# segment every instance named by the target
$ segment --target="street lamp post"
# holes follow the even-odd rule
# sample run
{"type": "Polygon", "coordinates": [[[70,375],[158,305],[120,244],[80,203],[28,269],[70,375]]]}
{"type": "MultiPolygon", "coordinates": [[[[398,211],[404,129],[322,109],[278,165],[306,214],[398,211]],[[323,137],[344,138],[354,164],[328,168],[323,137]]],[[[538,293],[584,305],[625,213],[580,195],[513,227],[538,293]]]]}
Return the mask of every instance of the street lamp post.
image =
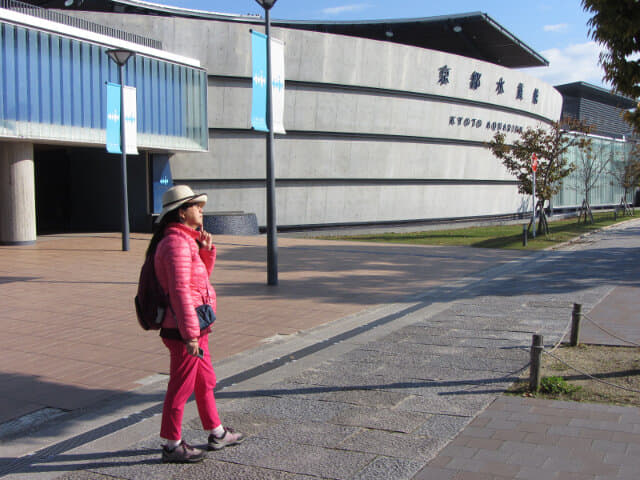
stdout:
{"type": "Polygon", "coordinates": [[[270,35],[270,10],[277,0],[256,0],[256,2],[264,8],[265,14],[265,33],[267,37],[267,100],[266,119],[268,132],[267,137],[266,160],[267,220],[267,263],[268,285],[278,285],[277,257],[277,234],[275,204],[275,180],[273,160],[273,144],[274,140],[273,123],[272,94],[271,42],[270,35]]]}
{"type": "Polygon", "coordinates": [[[121,214],[122,226],[122,251],[129,251],[129,224],[128,205],[127,182],[126,138],[125,133],[124,96],[124,67],[128,60],[134,55],[133,51],[122,49],[111,49],[106,52],[109,57],[119,66],[119,81],[121,89],[120,102],[120,136],[121,158],[122,198],[121,204],[122,210],[121,214]]]}

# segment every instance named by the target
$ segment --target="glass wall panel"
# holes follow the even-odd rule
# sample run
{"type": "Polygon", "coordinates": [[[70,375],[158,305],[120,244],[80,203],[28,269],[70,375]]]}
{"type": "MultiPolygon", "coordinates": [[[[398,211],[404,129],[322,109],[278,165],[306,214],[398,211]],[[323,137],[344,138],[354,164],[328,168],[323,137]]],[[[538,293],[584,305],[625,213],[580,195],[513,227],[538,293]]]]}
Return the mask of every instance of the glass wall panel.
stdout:
{"type": "MultiPolygon", "coordinates": [[[[24,27],[0,22],[0,136],[26,139],[98,144],[106,142],[106,82],[118,82],[118,68],[106,55],[106,47],[24,27]]],[[[137,55],[125,66],[125,84],[137,88],[137,119],[138,147],[202,151],[208,149],[208,131],[206,117],[206,72],[200,69],[137,55]]]]}
{"type": "MultiPolygon", "coordinates": [[[[622,170],[632,150],[632,144],[618,140],[596,137],[591,138],[592,146],[591,155],[587,155],[577,147],[570,148],[566,154],[568,161],[576,166],[576,170],[563,180],[561,191],[552,200],[553,208],[570,208],[579,207],[586,198],[588,192],[588,201],[592,207],[618,205],[624,195],[624,189],[620,184],[618,172],[622,170]]],[[[632,202],[634,192],[630,191],[627,194],[627,201],[632,202]]]]}

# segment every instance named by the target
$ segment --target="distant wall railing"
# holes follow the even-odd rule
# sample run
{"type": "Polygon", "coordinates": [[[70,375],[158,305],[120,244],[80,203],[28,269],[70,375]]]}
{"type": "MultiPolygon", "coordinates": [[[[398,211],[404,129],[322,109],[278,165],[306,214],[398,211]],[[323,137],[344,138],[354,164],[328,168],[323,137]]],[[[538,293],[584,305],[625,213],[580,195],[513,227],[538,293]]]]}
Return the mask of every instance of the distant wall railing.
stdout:
{"type": "Polygon", "coordinates": [[[158,49],[162,49],[162,42],[135,34],[127,32],[68,15],[52,10],[40,7],[15,0],[0,0],[0,8],[6,9],[48,20],[62,24],[104,35],[116,38],[152,48],[158,49]]]}

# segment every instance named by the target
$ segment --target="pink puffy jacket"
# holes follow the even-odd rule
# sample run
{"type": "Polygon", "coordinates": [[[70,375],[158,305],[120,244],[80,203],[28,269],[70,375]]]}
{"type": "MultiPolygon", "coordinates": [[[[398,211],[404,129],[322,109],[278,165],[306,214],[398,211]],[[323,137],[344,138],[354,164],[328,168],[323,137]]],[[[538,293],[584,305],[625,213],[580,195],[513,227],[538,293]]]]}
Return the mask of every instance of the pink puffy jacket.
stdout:
{"type": "Polygon", "coordinates": [[[182,339],[187,340],[200,337],[200,329],[195,307],[208,302],[216,312],[216,296],[215,291],[209,280],[214,266],[216,255],[215,245],[212,249],[201,248],[196,241],[201,233],[191,228],[178,223],[171,223],[166,227],[165,235],[158,245],[155,256],[154,262],[157,279],[164,290],[169,293],[170,302],[172,309],[167,309],[162,328],[179,329],[182,339]]]}

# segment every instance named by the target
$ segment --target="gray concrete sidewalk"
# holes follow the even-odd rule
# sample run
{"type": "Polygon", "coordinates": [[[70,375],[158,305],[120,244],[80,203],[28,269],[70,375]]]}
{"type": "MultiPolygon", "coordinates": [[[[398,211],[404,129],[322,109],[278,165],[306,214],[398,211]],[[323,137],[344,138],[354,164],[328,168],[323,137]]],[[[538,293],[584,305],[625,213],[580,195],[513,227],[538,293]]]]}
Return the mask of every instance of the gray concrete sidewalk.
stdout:
{"type": "MultiPolygon", "coordinates": [[[[217,395],[223,421],[250,434],[245,444],[213,453],[201,465],[160,465],[158,428],[163,382],[152,383],[130,394],[144,396],[146,403],[135,402],[77,415],[74,425],[62,422],[38,433],[43,437],[66,429],[67,438],[18,461],[3,458],[7,478],[125,479],[172,478],[362,479],[371,478],[530,478],[531,468],[541,467],[539,478],[627,478],[637,462],[638,408],[592,406],[576,404],[554,404],[546,408],[516,399],[503,399],[500,394],[526,364],[532,333],[543,333],[549,346],[558,341],[565,330],[574,301],[590,312],[617,287],[638,288],[639,222],[634,222],[591,236],[589,244],[575,245],[564,251],[545,252],[430,288],[401,302],[391,302],[218,362],[216,366],[223,388],[217,395]],[[559,460],[568,451],[582,459],[591,454],[591,463],[559,460]],[[522,436],[522,425],[536,422],[543,430],[522,436]],[[561,448],[575,439],[566,452],[561,448]]],[[[192,403],[185,418],[185,439],[199,445],[204,441],[192,403]]]]}

